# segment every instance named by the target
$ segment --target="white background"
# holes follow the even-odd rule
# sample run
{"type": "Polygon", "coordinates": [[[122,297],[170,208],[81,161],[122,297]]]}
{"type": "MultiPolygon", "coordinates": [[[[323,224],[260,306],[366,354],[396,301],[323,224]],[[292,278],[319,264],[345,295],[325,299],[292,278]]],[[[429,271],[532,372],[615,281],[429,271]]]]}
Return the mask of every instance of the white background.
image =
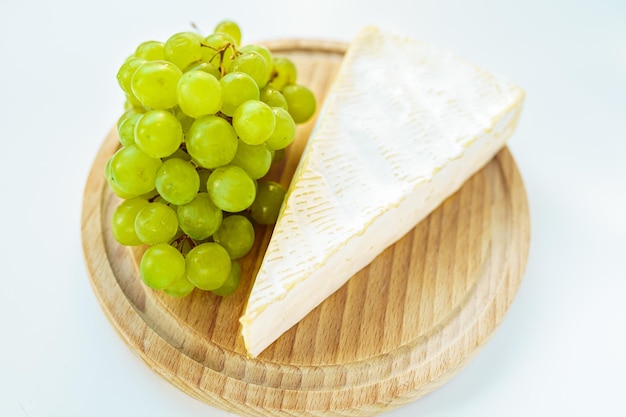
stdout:
{"type": "Polygon", "coordinates": [[[105,135],[121,113],[122,97],[114,79],[118,66],[140,41],[162,39],[195,23],[209,32],[220,19],[232,18],[242,25],[245,42],[279,38],[322,38],[348,41],[364,25],[373,24],[433,43],[519,83],[528,93],[523,117],[510,145],[527,185],[532,217],[531,251],[524,282],[506,319],[489,344],[456,378],[426,398],[387,414],[391,417],[427,416],[623,416],[626,361],[626,2],[622,0],[556,1],[532,0],[518,1],[349,1],[331,0],[242,2],[238,1],[104,1],[96,2],[2,0],[0,7],[0,260],[2,265],[0,295],[0,415],[21,417],[134,416],[221,417],[230,415],[194,400],[151,371],[119,338],[96,302],[84,265],[80,236],[82,192],[90,166],[105,135]]]}

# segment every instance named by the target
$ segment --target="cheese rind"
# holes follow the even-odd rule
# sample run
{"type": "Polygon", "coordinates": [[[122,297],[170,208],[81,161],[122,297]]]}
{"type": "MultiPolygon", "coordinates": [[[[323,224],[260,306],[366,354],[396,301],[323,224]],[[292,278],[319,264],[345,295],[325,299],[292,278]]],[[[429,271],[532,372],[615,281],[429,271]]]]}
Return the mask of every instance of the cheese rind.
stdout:
{"type": "Polygon", "coordinates": [[[351,43],[294,175],[266,253],[240,320],[246,349],[251,356],[256,356],[388,247],[409,231],[491,159],[513,132],[521,111],[524,94],[520,88],[450,54],[418,41],[382,32],[375,28],[365,28],[351,43]]]}

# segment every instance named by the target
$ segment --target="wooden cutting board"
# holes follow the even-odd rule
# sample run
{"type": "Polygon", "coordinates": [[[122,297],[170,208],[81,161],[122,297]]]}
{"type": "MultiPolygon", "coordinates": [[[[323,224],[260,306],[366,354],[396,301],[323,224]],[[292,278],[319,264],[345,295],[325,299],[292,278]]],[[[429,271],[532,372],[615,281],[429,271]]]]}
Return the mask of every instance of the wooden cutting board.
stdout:
{"type": "MultiPolygon", "coordinates": [[[[95,295],[120,336],[155,372],[192,396],[220,408],[245,416],[372,416],[415,400],[445,383],[468,362],[491,337],[513,301],[523,275],[529,249],[530,231],[528,204],[523,183],[512,156],[506,148],[431,215],[384,253],[255,359],[247,358],[237,323],[252,281],[272,230],[258,227],[256,246],[243,261],[243,282],[235,294],[225,299],[197,290],[183,299],[174,299],[143,286],[138,275],[138,262],[144,249],[122,247],[112,237],[109,226],[110,217],[119,200],[106,185],[103,174],[105,162],[119,146],[115,129],[104,142],[94,162],[85,190],[82,217],[82,234],[85,260],[95,295]]],[[[321,104],[344,55],[346,44],[330,42],[282,41],[266,43],[276,54],[291,57],[298,66],[299,82],[312,88],[321,104]]],[[[300,126],[296,142],[289,148],[284,162],[270,174],[287,186],[315,121],[300,126]]]]}

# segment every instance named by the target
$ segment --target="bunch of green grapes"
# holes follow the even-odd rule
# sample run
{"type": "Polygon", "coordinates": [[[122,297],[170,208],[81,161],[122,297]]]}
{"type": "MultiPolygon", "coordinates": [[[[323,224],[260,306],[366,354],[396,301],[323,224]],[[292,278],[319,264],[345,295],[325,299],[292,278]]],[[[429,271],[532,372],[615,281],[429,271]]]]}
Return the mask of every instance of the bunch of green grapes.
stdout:
{"type": "Polygon", "coordinates": [[[272,164],[295,138],[296,125],[310,119],[316,110],[316,99],[307,87],[296,83],[297,73],[294,63],[287,58],[275,56],[262,45],[240,46],[241,32],[236,22],[224,21],[218,25],[213,33],[205,37],[193,32],[176,33],[164,42],[152,41],[141,43],[133,54],[120,67],[117,79],[126,96],[126,110],[117,123],[121,147],[106,163],[105,174],[112,191],[123,199],[112,215],[111,227],[114,238],[123,245],[148,245],[140,263],[141,278],[148,286],[178,297],[188,295],[195,287],[225,296],[235,291],[241,278],[241,267],[238,260],[249,252],[254,242],[254,223],[267,225],[275,223],[286,190],[277,183],[264,179],[272,164]]]}

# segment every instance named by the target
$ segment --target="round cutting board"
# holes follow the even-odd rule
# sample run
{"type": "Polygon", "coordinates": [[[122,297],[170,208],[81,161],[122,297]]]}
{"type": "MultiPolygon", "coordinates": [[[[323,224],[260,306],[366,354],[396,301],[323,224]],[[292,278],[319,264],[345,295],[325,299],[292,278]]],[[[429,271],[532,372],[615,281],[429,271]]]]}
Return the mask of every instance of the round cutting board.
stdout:
{"type": "MultiPolygon", "coordinates": [[[[418,399],[447,381],[468,362],[489,339],[510,307],[521,281],[528,254],[530,236],[528,203],[523,183],[512,156],[506,148],[420,224],[383,253],[254,360],[247,357],[239,330],[239,317],[272,229],[257,227],[256,246],[242,261],[243,279],[239,289],[226,299],[198,290],[179,300],[145,287],[138,276],[138,262],[145,247],[122,247],[112,237],[109,226],[110,215],[120,200],[110,191],[103,176],[105,162],[119,146],[115,129],[104,142],[94,162],[85,190],[82,217],[82,234],[85,260],[95,295],[121,338],[157,373],[187,393],[209,404],[245,416],[371,416],[418,399]]],[[[314,90],[320,106],[345,53],[345,43],[301,41],[280,41],[267,43],[276,55],[288,56],[298,65],[298,81],[314,90]]],[[[315,121],[299,126],[298,137],[288,150],[284,161],[269,174],[287,186],[315,121]]]]}

